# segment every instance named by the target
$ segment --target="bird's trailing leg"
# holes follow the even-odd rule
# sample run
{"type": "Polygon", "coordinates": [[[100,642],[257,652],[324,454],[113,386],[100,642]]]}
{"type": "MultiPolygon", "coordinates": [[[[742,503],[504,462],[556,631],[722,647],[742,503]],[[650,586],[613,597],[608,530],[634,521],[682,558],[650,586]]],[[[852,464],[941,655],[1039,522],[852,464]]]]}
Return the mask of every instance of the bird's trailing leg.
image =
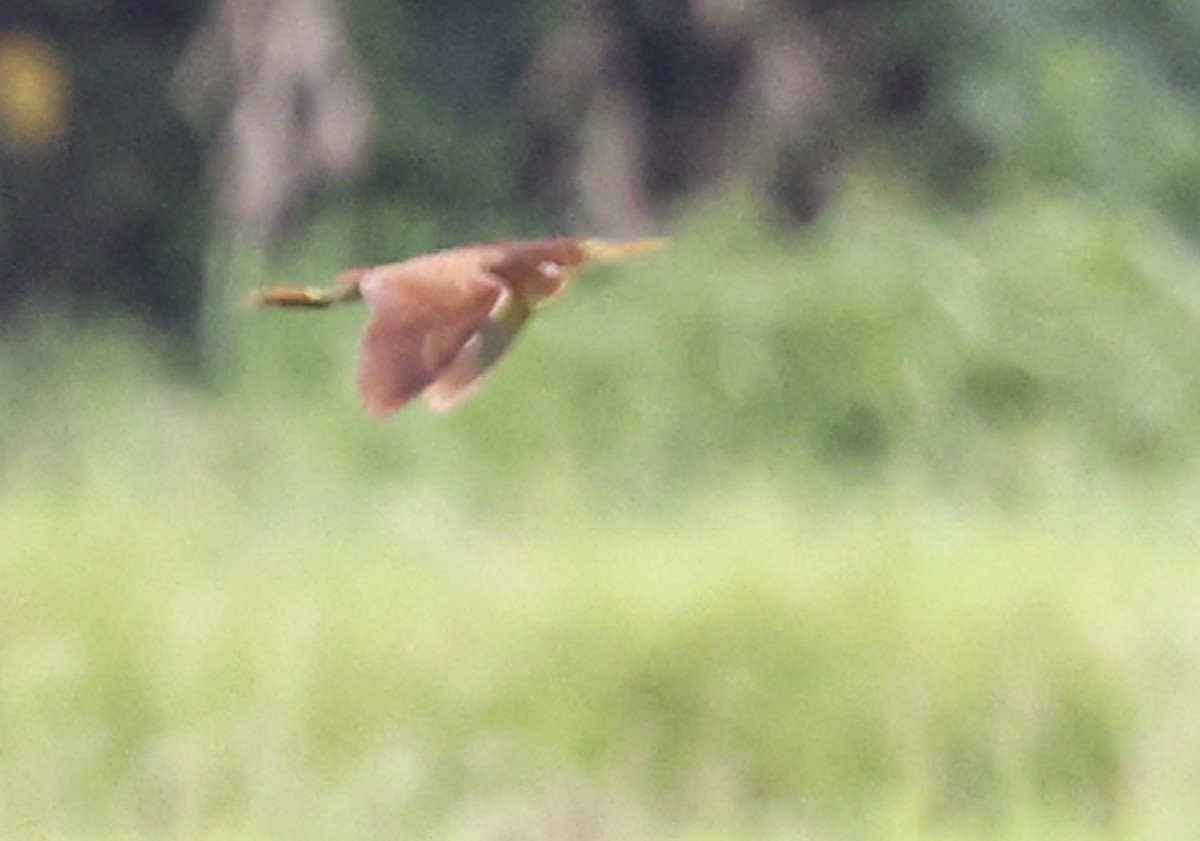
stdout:
{"type": "Polygon", "coordinates": [[[265,288],[252,293],[249,301],[252,306],[269,306],[295,308],[326,308],[337,304],[359,300],[361,296],[359,282],[368,269],[350,269],[340,275],[331,288],[323,289],[314,287],[278,286],[265,288]]]}
{"type": "Polygon", "coordinates": [[[331,306],[338,301],[335,291],[309,287],[277,286],[259,290],[251,294],[248,302],[253,306],[266,306],[304,308],[322,308],[331,306]]]}

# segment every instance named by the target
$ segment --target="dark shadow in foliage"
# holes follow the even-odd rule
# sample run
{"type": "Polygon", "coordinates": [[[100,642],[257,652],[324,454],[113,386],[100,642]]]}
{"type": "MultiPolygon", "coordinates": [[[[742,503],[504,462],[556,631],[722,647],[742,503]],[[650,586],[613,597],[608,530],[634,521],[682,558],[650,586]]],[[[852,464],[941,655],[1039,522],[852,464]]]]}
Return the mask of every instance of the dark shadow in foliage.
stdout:
{"type": "Polygon", "coordinates": [[[63,101],[62,133],[37,144],[18,144],[11,131],[0,133],[0,319],[10,323],[32,301],[56,301],[83,315],[110,310],[128,310],[169,333],[190,337],[198,304],[204,239],[197,209],[203,205],[202,151],[169,99],[168,80],[199,10],[196,3],[171,0],[153,3],[113,3],[102,0],[6,0],[0,9],[0,38],[23,38],[40,45],[61,70],[67,94],[63,101]]]}
{"type": "Polygon", "coordinates": [[[822,451],[831,460],[847,465],[871,466],[878,465],[888,454],[891,442],[887,425],[882,413],[878,409],[863,403],[857,403],[827,423],[824,429],[822,451]]]}
{"type": "Polygon", "coordinates": [[[1043,384],[1032,374],[1023,368],[1011,363],[995,361],[972,365],[964,374],[961,386],[961,397],[965,405],[977,416],[993,426],[1008,427],[1035,420],[1040,414],[1046,398],[1043,384]]]}

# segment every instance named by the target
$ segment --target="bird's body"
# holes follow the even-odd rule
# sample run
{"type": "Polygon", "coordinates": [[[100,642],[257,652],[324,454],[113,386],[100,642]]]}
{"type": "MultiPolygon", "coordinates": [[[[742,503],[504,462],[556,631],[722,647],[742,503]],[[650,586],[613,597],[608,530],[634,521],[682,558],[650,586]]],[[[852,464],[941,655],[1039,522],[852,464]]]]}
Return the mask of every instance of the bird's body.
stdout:
{"type": "Polygon", "coordinates": [[[341,274],[330,291],[276,287],[257,294],[257,304],[291,307],[324,307],[363,298],[373,314],[360,345],[359,388],[369,412],[378,419],[385,419],[421,393],[435,411],[450,411],[474,395],[484,374],[502,357],[527,321],[542,303],[562,292],[573,273],[593,261],[609,261],[661,248],[667,241],[654,239],[625,243],[563,237],[533,241],[492,243],[459,247],[380,266],[351,269],[341,274]]]}

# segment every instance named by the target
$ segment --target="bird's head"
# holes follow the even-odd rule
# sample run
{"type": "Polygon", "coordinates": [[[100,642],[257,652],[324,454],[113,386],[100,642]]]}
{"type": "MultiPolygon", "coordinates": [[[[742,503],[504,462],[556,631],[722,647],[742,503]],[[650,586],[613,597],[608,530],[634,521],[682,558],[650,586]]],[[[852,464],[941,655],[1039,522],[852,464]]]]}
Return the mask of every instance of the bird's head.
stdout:
{"type": "Polygon", "coordinates": [[[502,278],[516,294],[533,304],[557,295],[576,272],[590,263],[611,262],[658,250],[666,246],[670,240],[663,238],[624,242],[561,237],[532,242],[507,244],[505,256],[489,269],[502,278]]]}

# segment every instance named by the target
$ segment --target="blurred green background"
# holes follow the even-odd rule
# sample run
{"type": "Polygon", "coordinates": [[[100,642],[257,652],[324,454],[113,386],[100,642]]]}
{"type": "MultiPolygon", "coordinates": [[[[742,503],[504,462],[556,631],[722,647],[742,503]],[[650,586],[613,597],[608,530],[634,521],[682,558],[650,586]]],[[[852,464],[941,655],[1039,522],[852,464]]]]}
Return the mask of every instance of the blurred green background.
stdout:
{"type": "Polygon", "coordinates": [[[0,780],[0,838],[865,839],[1186,839],[1200,826],[1200,471],[1200,6],[1184,0],[702,2],[697,0],[495,2],[15,0],[0,13],[0,780]],[[368,421],[353,390],[354,348],[365,315],[352,307],[319,315],[248,311],[245,294],[265,283],[325,284],[338,270],[467,240],[632,230],[673,235],[671,251],[586,276],[537,320],[476,401],[447,417],[414,406],[384,425],[368,421]]]}

